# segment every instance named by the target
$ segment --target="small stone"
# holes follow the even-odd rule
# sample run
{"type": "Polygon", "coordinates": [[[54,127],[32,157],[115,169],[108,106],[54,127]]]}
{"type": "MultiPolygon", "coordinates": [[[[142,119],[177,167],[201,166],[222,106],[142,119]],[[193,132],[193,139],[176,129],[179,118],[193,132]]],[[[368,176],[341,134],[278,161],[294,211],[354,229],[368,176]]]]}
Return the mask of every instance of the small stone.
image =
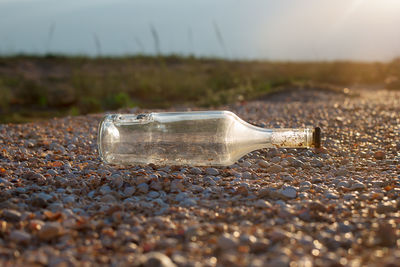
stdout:
{"type": "Polygon", "coordinates": [[[273,157],[270,161],[274,163],[279,163],[281,161],[281,157],[277,156],[275,157],[273,157]]]}
{"type": "Polygon", "coordinates": [[[12,184],[9,182],[9,181],[2,178],[0,178],[0,186],[8,186],[12,184]]]}
{"type": "Polygon", "coordinates": [[[155,198],[159,197],[160,194],[156,191],[151,191],[146,195],[150,198],[155,198]]]}
{"type": "Polygon", "coordinates": [[[219,174],[219,171],[217,169],[213,168],[208,168],[207,167],[206,172],[208,175],[212,175],[215,176],[219,174]]]}
{"type": "Polygon", "coordinates": [[[178,179],[174,180],[173,180],[170,185],[170,191],[173,192],[177,192],[184,191],[185,188],[181,180],[176,180],[178,179]]]}
{"type": "Polygon", "coordinates": [[[56,222],[48,222],[43,225],[38,233],[39,238],[43,240],[49,240],[57,237],[62,234],[63,228],[60,223],[56,222]]]}
{"type": "Polygon", "coordinates": [[[322,183],[322,179],[319,177],[316,177],[312,178],[311,182],[314,184],[318,183],[322,183]]]}
{"type": "Polygon", "coordinates": [[[55,212],[62,211],[64,207],[64,205],[62,203],[58,202],[54,202],[50,204],[47,208],[52,211],[55,212]]]}
{"type": "Polygon", "coordinates": [[[344,196],[343,194],[343,199],[347,201],[351,200],[356,198],[356,195],[352,194],[345,194],[344,196]]]}
{"type": "Polygon", "coordinates": [[[396,211],[396,208],[389,202],[382,202],[384,203],[379,203],[377,207],[376,211],[381,214],[385,214],[396,211]]]}
{"type": "Polygon", "coordinates": [[[283,181],[290,182],[294,180],[294,179],[290,174],[286,173],[282,173],[280,176],[283,181]]]}
{"type": "Polygon", "coordinates": [[[48,204],[46,200],[35,195],[36,196],[32,196],[32,198],[30,200],[30,204],[33,206],[38,207],[42,207],[42,208],[47,206],[48,204]]]}
{"type": "Polygon", "coordinates": [[[192,168],[191,168],[189,172],[192,174],[197,175],[202,174],[202,170],[200,168],[194,167],[192,168]]]}
{"type": "Polygon", "coordinates": [[[350,189],[351,190],[362,190],[366,189],[366,186],[362,183],[358,182],[354,182],[356,183],[353,183],[350,189]]]}
{"type": "Polygon", "coordinates": [[[253,235],[241,234],[239,238],[241,244],[246,244],[248,245],[253,243],[257,241],[257,238],[254,236],[253,235]]]}
{"type": "Polygon", "coordinates": [[[112,178],[112,185],[116,187],[117,188],[121,188],[123,184],[123,182],[124,182],[122,177],[119,175],[115,175],[114,177],[114,175],[110,178],[112,178]]]}
{"type": "Polygon", "coordinates": [[[208,186],[215,186],[217,183],[214,181],[213,176],[207,176],[203,178],[204,183],[208,186]]]}
{"type": "Polygon", "coordinates": [[[386,155],[384,151],[378,151],[374,153],[374,158],[378,160],[382,160],[385,159],[386,155]]]}
{"type": "Polygon", "coordinates": [[[176,266],[171,260],[168,256],[159,252],[151,252],[144,255],[143,266],[146,267],[176,267],[176,266]]]}
{"type": "Polygon", "coordinates": [[[307,222],[311,220],[311,216],[310,211],[309,209],[303,209],[305,210],[301,210],[298,215],[301,220],[306,221],[307,221],[307,222]]]}
{"type": "Polygon", "coordinates": [[[191,198],[187,198],[180,204],[183,206],[188,207],[195,206],[197,204],[196,200],[195,200],[191,198]]]}
{"type": "Polygon", "coordinates": [[[344,187],[345,188],[349,188],[350,186],[350,184],[346,181],[342,181],[338,183],[336,187],[339,188],[344,187]]]}
{"type": "Polygon", "coordinates": [[[183,201],[188,198],[188,194],[186,192],[182,192],[178,194],[175,196],[175,201],[179,202],[183,201]]]}
{"type": "Polygon", "coordinates": [[[52,176],[54,176],[58,175],[58,172],[52,169],[50,169],[47,171],[47,175],[48,174],[52,176]]]}
{"type": "Polygon", "coordinates": [[[2,216],[6,221],[11,222],[19,222],[21,219],[21,213],[19,211],[15,210],[3,210],[2,216]]]}
{"type": "Polygon", "coordinates": [[[41,174],[33,172],[28,172],[23,175],[23,179],[30,180],[38,182],[42,182],[46,181],[46,178],[41,174]]]}
{"type": "Polygon", "coordinates": [[[292,186],[288,186],[280,190],[280,193],[283,197],[293,199],[291,198],[295,198],[297,194],[297,190],[293,187],[292,186]]]}
{"type": "Polygon", "coordinates": [[[324,195],[325,195],[326,198],[331,199],[338,199],[339,197],[338,195],[332,192],[328,191],[326,191],[324,195]]]}
{"type": "Polygon", "coordinates": [[[335,174],[337,176],[347,176],[348,174],[348,170],[344,168],[340,168],[342,169],[338,169],[335,174]]]}
{"type": "Polygon", "coordinates": [[[36,197],[43,199],[44,201],[48,201],[52,199],[53,197],[52,195],[42,192],[35,195],[38,196],[36,197]]]}
{"type": "Polygon", "coordinates": [[[244,161],[240,163],[239,163],[241,167],[248,168],[252,166],[252,164],[248,161],[244,161]]]}
{"type": "Polygon", "coordinates": [[[28,233],[24,231],[20,230],[15,230],[10,233],[10,239],[15,242],[17,243],[24,244],[28,244],[31,239],[31,235],[28,233]]]}
{"type": "Polygon", "coordinates": [[[108,195],[103,195],[105,196],[101,197],[101,202],[107,202],[105,203],[109,202],[108,203],[112,202],[116,202],[117,201],[115,197],[111,194],[106,194],[108,195]]]}
{"type": "Polygon", "coordinates": [[[304,163],[301,161],[297,159],[290,157],[289,159],[288,157],[288,161],[290,165],[291,166],[296,168],[300,168],[299,167],[301,168],[304,167],[304,163]]]}
{"type": "Polygon", "coordinates": [[[248,171],[242,173],[242,177],[245,179],[252,179],[253,177],[253,175],[248,171]]]}
{"type": "Polygon", "coordinates": [[[353,229],[353,227],[349,224],[350,223],[346,221],[344,222],[339,222],[337,225],[337,231],[341,233],[347,233],[352,231],[353,229]]]}
{"type": "Polygon", "coordinates": [[[149,186],[148,187],[147,183],[142,183],[138,185],[137,188],[138,192],[145,194],[148,192],[149,186]]]}
{"type": "Polygon", "coordinates": [[[269,249],[270,245],[270,241],[268,239],[262,238],[264,239],[258,240],[250,245],[250,248],[253,253],[261,253],[265,252],[269,249]]]}
{"type": "Polygon", "coordinates": [[[104,195],[108,194],[113,191],[112,190],[108,185],[107,185],[103,185],[100,189],[100,193],[104,195]]]}
{"type": "Polygon", "coordinates": [[[282,171],[283,169],[280,165],[276,164],[272,164],[267,170],[268,172],[273,173],[278,173],[282,171]]]}
{"type": "Polygon", "coordinates": [[[124,190],[124,195],[127,196],[131,196],[136,192],[136,188],[133,186],[128,186],[130,187],[126,187],[124,190]]]}
{"type": "Polygon", "coordinates": [[[150,185],[150,188],[156,191],[161,191],[163,188],[163,186],[161,182],[157,181],[152,181],[150,185]]]}
{"type": "Polygon", "coordinates": [[[237,247],[237,240],[236,240],[230,235],[226,233],[219,238],[217,244],[220,249],[225,250],[233,249],[237,247]]]}
{"type": "Polygon", "coordinates": [[[324,165],[322,161],[316,158],[314,158],[311,162],[312,166],[317,167],[323,167],[324,165]]]}
{"type": "Polygon", "coordinates": [[[63,202],[68,204],[69,203],[74,203],[75,201],[75,197],[73,195],[69,195],[69,196],[63,198],[63,202]]]}
{"type": "Polygon", "coordinates": [[[269,202],[262,199],[260,199],[256,201],[254,205],[255,207],[262,208],[271,208],[272,206],[269,202]]]}
{"type": "Polygon", "coordinates": [[[268,162],[264,160],[260,160],[259,162],[258,160],[258,165],[263,168],[268,168],[269,167],[269,163],[268,162]]]}

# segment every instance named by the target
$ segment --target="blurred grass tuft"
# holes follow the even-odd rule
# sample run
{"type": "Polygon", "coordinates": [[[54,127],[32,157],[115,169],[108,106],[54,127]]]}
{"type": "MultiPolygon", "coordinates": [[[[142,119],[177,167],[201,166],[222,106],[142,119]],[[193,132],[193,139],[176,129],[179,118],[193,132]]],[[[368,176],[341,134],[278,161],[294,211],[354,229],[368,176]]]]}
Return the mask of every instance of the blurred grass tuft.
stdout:
{"type": "Polygon", "coordinates": [[[80,56],[71,57],[55,55],[42,57],[36,56],[21,55],[10,57],[0,57],[0,122],[21,122],[56,116],[75,115],[106,111],[137,106],[144,108],[164,108],[177,105],[212,107],[244,100],[251,100],[284,88],[315,86],[333,86],[346,87],[354,85],[374,85],[379,84],[389,89],[400,89],[400,58],[388,63],[370,63],[341,61],[333,62],[280,62],[258,61],[241,61],[206,58],[183,57],[175,55],[151,57],[142,55],[122,57],[103,57],[91,58],[80,56]]]}

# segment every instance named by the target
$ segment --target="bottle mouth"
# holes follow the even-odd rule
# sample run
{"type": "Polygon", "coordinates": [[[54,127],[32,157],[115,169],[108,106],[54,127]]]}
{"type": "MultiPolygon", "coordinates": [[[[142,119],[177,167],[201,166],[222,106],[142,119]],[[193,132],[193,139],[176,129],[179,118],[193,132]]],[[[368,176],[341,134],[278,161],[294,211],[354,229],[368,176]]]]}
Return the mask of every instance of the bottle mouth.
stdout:
{"type": "Polygon", "coordinates": [[[312,135],[312,141],[313,139],[312,143],[313,147],[318,148],[322,147],[321,146],[321,131],[320,127],[315,127],[313,132],[312,135]]]}

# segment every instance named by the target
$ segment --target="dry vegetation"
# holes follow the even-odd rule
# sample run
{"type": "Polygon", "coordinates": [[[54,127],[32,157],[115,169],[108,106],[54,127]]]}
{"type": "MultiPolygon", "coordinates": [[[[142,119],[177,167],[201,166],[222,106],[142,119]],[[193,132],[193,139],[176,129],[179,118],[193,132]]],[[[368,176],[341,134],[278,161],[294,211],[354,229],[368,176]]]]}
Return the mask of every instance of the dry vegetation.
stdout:
{"type": "Polygon", "coordinates": [[[98,58],[51,56],[44,57],[28,56],[0,57],[0,122],[21,122],[56,116],[84,114],[127,107],[163,108],[180,105],[202,106],[207,107],[230,103],[241,99],[250,100],[286,88],[313,86],[324,87],[380,84],[384,84],[391,89],[400,89],[400,59],[387,63],[329,62],[296,62],[240,61],[230,61],[215,59],[202,59],[175,56],[157,57],[140,56],[117,58],[98,58]]]}

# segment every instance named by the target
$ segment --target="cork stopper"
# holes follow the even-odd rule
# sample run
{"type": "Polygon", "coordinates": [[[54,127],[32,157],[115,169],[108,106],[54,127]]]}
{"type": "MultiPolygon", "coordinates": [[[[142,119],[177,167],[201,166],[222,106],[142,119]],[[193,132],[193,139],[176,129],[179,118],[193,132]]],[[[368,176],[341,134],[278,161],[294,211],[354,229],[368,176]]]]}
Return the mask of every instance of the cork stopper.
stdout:
{"type": "Polygon", "coordinates": [[[321,131],[320,127],[315,127],[314,131],[313,132],[313,146],[316,148],[320,148],[321,146],[321,131]]]}

